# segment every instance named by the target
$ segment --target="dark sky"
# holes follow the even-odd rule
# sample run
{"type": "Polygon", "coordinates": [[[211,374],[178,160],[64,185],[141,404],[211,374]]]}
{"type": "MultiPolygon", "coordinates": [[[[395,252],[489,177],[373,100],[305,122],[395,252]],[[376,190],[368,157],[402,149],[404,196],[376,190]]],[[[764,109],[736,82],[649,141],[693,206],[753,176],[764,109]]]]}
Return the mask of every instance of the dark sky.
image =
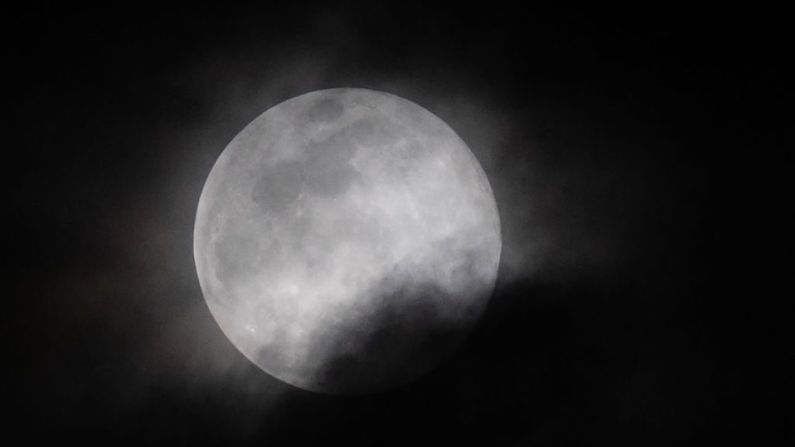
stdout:
{"type": "Polygon", "coordinates": [[[154,8],[59,8],[40,1],[37,6],[6,12],[2,34],[7,112],[3,165],[8,210],[3,275],[11,290],[3,336],[8,346],[3,364],[6,437],[26,445],[45,439],[165,444],[280,445],[710,445],[795,438],[795,375],[790,312],[793,245],[790,230],[792,154],[783,141],[785,16],[776,11],[658,7],[576,10],[499,8],[495,2],[445,8],[369,2],[317,7],[261,5],[241,8],[224,1],[214,7],[154,8]],[[288,98],[317,89],[347,86],[389,91],[416,102],[445,120],[468,143],[488,174],[500,209],[504,245],[498,286],[482,323],[452,361],[410,386],[388,393],[356,398],[329,397],[294,389],[267,376],[242,356],[221,333],[204,304],[192,260],[192,230],[201,187],[215,159],[240,129],[266,109],[288,98]]]}

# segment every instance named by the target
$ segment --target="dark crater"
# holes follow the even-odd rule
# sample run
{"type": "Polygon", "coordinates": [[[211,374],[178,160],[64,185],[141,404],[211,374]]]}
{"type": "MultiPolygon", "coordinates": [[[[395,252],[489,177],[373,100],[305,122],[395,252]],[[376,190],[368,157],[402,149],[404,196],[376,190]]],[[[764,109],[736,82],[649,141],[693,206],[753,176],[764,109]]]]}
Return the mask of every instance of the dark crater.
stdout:
{"type": "Polygon", "coordinates": [[[297,200],[302,193],[311,197],[332,197],[341,195],[361,176],[349,163],[357,149],[356,139],[364,137],[375,132],[370,124],[358,122],[322,139],[312,139],[307,142],[304,149],[305,156],[302,160],[284,163],[266,168],[255,184],[252,193],[252,200],[265,209],[278,212],[286,209],[297,200]]]}
{"type": "Polygon", "coordinates": [[[329,98],[318,102],[313,106],[309,108],[299,115],[299,124],[318,123],[333,121],[340,117],[344,112],[344,108],[338,99],[329,98]]]}

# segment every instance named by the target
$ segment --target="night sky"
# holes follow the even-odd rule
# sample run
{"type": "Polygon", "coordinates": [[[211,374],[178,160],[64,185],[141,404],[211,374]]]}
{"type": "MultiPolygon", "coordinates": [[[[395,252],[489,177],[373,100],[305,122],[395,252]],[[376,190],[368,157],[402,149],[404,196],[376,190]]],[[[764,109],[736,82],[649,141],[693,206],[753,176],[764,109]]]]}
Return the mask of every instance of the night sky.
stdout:
{"type": "Polygon", "coordinates": [[[6,108],[2,176],[7,199],[3,281],[10,286],[3,327],[3,435],[14,444],[45,440],[182,445],[631,445],[719,445],[795,439],[795,351],[792,346],[793,250],[790,221],[793,157],[783,139],[786,46],[782,11],[659,8],[566,10],[499,8],[495,2],[446,8],[372,2],[319,7],[263,4],[241,8],[224,1],[213,7],[155,8],[60,8],[45,3],[6,12],[2,29],[6,108]],[[201,189],[213,163],[229,141],[256,116],[284,100],[316,89],[357,86],[393,93],[423,106],[447,122],[472,149],[489,177],[501,213],[503,245],[498,284],[482,322],[451,361],[408,387],[365,397],[332,397],[299,390],[273,379],[244,358],[221,332],[203,301],[193,261],[193,224],[201,189]]]}

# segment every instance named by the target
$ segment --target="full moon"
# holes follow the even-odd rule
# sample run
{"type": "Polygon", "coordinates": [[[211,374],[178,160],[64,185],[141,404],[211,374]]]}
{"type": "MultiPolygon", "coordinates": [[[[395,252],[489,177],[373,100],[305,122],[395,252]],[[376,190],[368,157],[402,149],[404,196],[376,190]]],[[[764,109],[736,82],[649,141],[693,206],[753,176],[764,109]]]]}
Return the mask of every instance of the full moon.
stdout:
{"type": "Polygon", "coordinates": [[[280,103],[253,120],[226,146],[209,174],[200,196],[194,230],[194,258],[203,295],[220,328],[240,352],[268,374],[299,388],[328,394],[359,394],[380,391],[411,382],[436,367],[452,355],[478,321],[494,289],[501,250],[500,224],[496,203],[485,173],[469,148],[446,123],[421,106],[391,94],[362,89],[343,88],[311,92],[280,103]]]}

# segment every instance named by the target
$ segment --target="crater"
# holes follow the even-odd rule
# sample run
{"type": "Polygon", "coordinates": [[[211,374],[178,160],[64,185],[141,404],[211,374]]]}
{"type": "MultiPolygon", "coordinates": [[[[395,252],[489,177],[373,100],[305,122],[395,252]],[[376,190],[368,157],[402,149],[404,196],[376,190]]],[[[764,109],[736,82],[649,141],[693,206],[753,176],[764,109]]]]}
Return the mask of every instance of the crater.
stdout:
{"type": "Polygon", "coordinates": [[[320,101],[305,111],[304,112],[302,118],[309,123],[316,123],[329,122],[338,119],[344,112],[344,107],[338,99],[333,98],[329,98],[320,101]]]}
{"type": "Polygon", "coordinates": [[[304,166],[302,162],[290,162],[283,163],[266,170],[256,181],[250,196],[254,202],[265,210],[280,212],[288,208],[299,196],[302,190],[304,166]]]}

